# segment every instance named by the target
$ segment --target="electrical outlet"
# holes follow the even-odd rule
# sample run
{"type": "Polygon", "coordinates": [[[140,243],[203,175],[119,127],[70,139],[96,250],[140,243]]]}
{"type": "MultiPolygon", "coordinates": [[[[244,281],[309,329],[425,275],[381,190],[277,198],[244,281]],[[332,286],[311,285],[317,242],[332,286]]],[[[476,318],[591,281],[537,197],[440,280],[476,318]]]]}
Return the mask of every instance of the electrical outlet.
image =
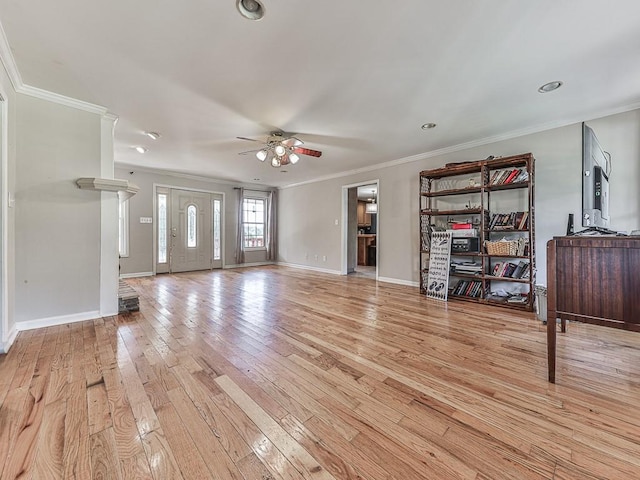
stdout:
{"type": "Polygon", "coordinates": [[[339,224],[339,220],[337,219],[334,220],[334,225],[338,226],[339,224]]]}
{"type": "Polygon", "coordinates": [[[327,256],[326,255],[324,256],[323,257],[322,259],[324,263],[325,262],[327,261],[327,256]]]}

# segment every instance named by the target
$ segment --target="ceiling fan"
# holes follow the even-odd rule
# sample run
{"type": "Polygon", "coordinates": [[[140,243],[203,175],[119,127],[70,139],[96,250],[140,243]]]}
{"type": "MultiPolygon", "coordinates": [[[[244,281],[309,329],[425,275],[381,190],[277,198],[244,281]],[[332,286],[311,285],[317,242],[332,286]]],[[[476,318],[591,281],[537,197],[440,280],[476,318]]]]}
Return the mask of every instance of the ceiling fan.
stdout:
{"type": "Polygon", "coordinates": [[[259,149],[247,151],[238,154],[243,155],[254,153],[259,160],[264,162],[268,157],[272,166],[277,168],[285,165],[296,164],[299,159],[299,155],[306,155],[316,157],[320,157],[323,152],[302,147],[304,142],[294,136],[280,131],[275,131],[271,133],[265,142],[245,137],[235,137],[242,140],[262,143],[264,146],[259,149]]]}

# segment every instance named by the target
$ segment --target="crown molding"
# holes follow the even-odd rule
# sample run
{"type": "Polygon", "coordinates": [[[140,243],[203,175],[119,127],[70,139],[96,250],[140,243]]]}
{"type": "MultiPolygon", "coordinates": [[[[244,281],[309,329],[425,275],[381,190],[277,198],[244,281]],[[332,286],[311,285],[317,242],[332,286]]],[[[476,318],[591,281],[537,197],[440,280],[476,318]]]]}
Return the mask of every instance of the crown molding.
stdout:
{"type": "Polygon", "coordinates": [[[146,167],[115,161],[114,168],[129,169],[134,171],[178,178],[203,182],[208,182],[238,187],[247,185],[247,188],[258,186],[264,188],[270,188],[275,189],[276,187],[264,184],[254,184],[243,182],[227,180],[201,175],[189,174],[156,168],[146,167]]]}
{"type": "Polygon", "coordinates": [[[21,76],[19,72],[3,27],[0,22],[0,59],[6,71],[13,86],[16,91],[23,84],[21,76]]]}
{"type": "Polygon", "coordinates": [[[110,115],[106,107],[79,100],[25,84],[19,71],[4,29],[0,21],[0,59],[5,69],[15,91],[18,93],[38,98],[92,113],[100,115],[110,115]]]}
{"type": "Polygon", "coordinates": [[[22,94],[59,104],[102,116],[109,115],[107,108],[102,106],[79,100],[42,89],[23,84],[16,89],[16,92],[22,94]]]}

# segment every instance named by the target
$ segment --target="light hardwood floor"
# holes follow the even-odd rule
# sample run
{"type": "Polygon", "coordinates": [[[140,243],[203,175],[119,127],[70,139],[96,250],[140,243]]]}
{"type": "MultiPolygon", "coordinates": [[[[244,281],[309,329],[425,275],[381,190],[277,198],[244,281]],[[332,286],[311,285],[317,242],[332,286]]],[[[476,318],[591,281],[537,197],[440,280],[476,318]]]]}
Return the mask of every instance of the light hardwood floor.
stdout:
{"type": "Polygon", "coordinates": [[[462,303],[441,304],[420,296],[415,288],[378,283],[367,279],[326,275],[281,267],[264,267],[141,278],[128,282],[140,293],[140,313],[20,333],[9,354],[0,358],[0,478],[209,479],[281,480],[298,479],[640,479],[640,334],[570,323],[568,334],[559,336],[557,385],[547,383],[545,329],[532,315],[462,303]]]}

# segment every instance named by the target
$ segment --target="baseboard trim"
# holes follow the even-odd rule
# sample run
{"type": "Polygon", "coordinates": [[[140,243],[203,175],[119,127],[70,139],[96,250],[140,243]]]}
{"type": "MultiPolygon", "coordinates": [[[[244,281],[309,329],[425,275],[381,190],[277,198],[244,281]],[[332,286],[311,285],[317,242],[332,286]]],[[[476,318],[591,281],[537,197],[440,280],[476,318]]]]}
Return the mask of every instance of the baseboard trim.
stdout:
{"type": "Polygon", "coordinates": [[[419,282],[410,281],[406,280],[399,279],[387,277],[380,277],[379,276],[378,281],[388,283],[413,287],[419,287],[419,282]]]}
{"type": "Polygon", "coordinates": [[[0,354],[5,354],[7,353],[17,337],[18,331],[15,326],[14,326],[9,333],[7,338],[4,342],[0,343],[0,354]]]}
{"type": "Polygon", "coordinates": [[[224,265],[223,269],[232,269],[249,267],[262,266],[273,265],[276,263],[274,262],[268,261],[270,262],[257,262],[251,263],[224,265]]]}
{"type": "Polygon", "coordinates": [[[16,328],[18,331],[22,331],[59,325],[78,322],[100,318],[101,318],[100,311],[90,311],[70,315],[66,315],[51,317],[40,319],[20,322],[16,323],[16,328]]]}
{"type": "Polygon", "coordinates": [[[136,272],[138,273],[134,273],[120,274],[119,277],[121,279],[133,278],[144,277],[154,276],[154,272],[136,272]]]}
{"type": "Polygon", "coordinates": [[[338,270],[333,270],[316,267],[305,265],[288,263],[282,262],[278,262],[277,265],[282,266],[299,269],[306,270],[335,275],[342,275],[342,272],[338,270]]]}

